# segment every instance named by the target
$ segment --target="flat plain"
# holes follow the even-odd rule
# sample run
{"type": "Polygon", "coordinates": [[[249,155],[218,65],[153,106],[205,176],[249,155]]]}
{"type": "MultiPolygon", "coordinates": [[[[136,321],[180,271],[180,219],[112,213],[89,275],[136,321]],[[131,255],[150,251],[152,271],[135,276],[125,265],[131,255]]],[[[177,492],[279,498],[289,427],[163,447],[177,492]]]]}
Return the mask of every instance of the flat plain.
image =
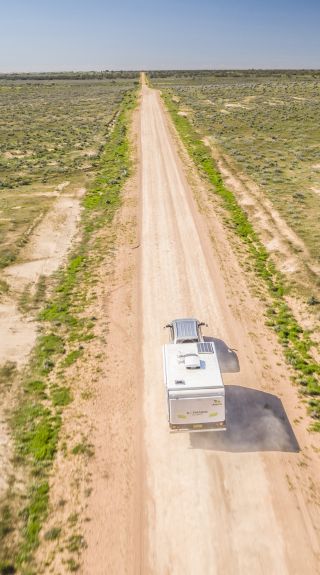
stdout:
{"type": "Polygon", "coordinates": [[[65,188],[70,189],[81,188],[90,180],[95,169],[95,162],[104,144],[110,123],[126,91],[133,87],[135,77],[99,79],[98,73],[89,79],[80,80],[57,75],[52,77],[48,75],[38,79],[5,76],[0,79],[0,104],[1,108],[0,131],[0,268],[4,268],[15,261],[21,248],[26,244],[33,229],[52,205],[53,201],[65,188]]]}
{"type": "MultiPolygon", "coordinates": [[[[138,93],[136,75],[112,77],[56,76],[3,79],[3,84],[22,88],[22,103],[30,86],[33,96],[44,94],[41,108],[32,121],[39,153],[21,143],[29,128],[27,113],[21,130],[8,131],[11,148],[2,150],[4,194],[15,202],[3,215],[8,254],[4,253],[1,311],[6,343],[11,335],[15,357],[0,364],[0,380],[3,402],[0,411],[0,463],[3,471],[0,498],[0,573],[67,575],[73,572],[98,575],[125,573],[147,574],[241,573],[296,575],[319,572],[320,493],[318,484],[320,411],[319,365],[313,360],[310,333],[300,327],[287,305],[288,293],[266,247],[255,212],[270,203],[272,210],[265,222],[272,238],[286,226],[294,257],[316,266],[316,256],[259,184],[222,146],[228,130],[215,131],[204,111],[209,104],[200,98],[208,77],[208,90],[219,83],[244,83],[241,73],[225,74],[153,73],[151,82],[162,88],[164,101],[143,72],[138,93]],[[227,401],[227,431],[222,433],[169,434],[160,349],[168,339],[163,326],[175,317],[192,317],[208,321],[204,335],[237,355],[237,369],[224,369],[227,401]],[[35,335],[22,365],[17,362],[22,351],[32,328],[35,335]],[[25,214],[24,228],[18,226],[14,212],[25,214]],[[57,101],[47,117],[53,92],[57,101]],[[33,215],[23,202],[28,196],[33,215]],[[10,162],[22,162],[18,172],[10,162]],[[44,149],[44,167],[38,165],[44,149]]],[[[24,112],[17,96],[13,125],[24,112]]],[[[226,112],[239,109],[230,92],[226,112]]],[[[310,266],[310,281],[303,297],[316,286],[310,266]]],[[[268,74],[256,73],[258,86],[269,78],[268,74]]],[[[318,313],[316,300],[307,307],[318,313]]],[[[255,77],[248,71],[246,83],[255,77]]]]}
{"type": "MultiPolygon", "coordinates": [[[[237,191],[250,180],[258,189],[260,207],[266,200],[274,210],[271,219],[279,218],[294,232],[288,238],[289,250],[296,259],[311,258],[307,276],[289,262],[283,262],[283,271],[291,271],[290,284],[300,283],[299,290],[311,304],[319,298],[320,208],[320,75],[318,71],[252,71],[208,72],[193,72],[155,72],[150,75],[152,84],[167,94],[171,94],[179,104],[180,113],[187,116],[201,135],[213,148],[216,159],[222,161],[222,165],[237,191]]],[[[275,238],[269,237],[270,250],[277,250],[275,238]]],[[[252,198],[247,198],[246,212],[252,211],[252,198]]],[[[281,231],[282,222],[276,227],[281,231]]]]}

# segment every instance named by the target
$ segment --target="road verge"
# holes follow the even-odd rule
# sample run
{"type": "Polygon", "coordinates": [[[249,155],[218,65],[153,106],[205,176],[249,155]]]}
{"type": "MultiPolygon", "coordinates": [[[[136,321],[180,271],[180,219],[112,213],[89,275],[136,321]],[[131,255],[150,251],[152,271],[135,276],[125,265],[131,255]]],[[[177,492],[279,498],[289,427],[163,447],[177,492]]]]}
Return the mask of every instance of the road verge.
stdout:
{"type": "MultiPolygon", "coordinates": [[[[10,490],[1,511],[0,536],[1,540],[0,573],[33,573],[33,554],[39,543],[39,532],[48,513],[49,495],[49,477],[58,448],[59,436],[62,423],[63,409],[72,402],[73,392],[68,381],[68,370],[85,352],[86,346],[95,336],[95,319],[85,313],[94,296],[92,290],[96,280],[96,270],[107,252],[112,252],[114,236],[107,236],[102,232],[107,228],[111,228],[115,215],[121,204],[121,191],[131,170],[130,147],[127,133],[131,112],[135,105],[136,93],[128,92],[124,98],[106,144],[97,165],[97,175],[83,200],[83,212],[81,224],[81,239],[73,249],[66,267],[57,276],[57,287],[49,304],[40,314],[41,330],[30,360],[19,381],[19,395],[11,419],[12,433],[15,444],[15,475],[19,480],[12,477],[10,490]]],[[[51,538],[58,537],[58,532],[51,532],[51,538]]]]}
{"type": "Polygon", "coordinates": [[[210,150],[205,144],[186,116],[179,114],[179,105],[170,93],[162,93],[162,97],[185,147],[191,158],[203,177],[211,184],[212,190],[221,200],[222,204],[228,215],[228,224],[245,245],[251,261],[254,271],[267,290],[268,296],[268,302],[266,306],[266,324],[274,329],[282,346],[284,355],[292,371],[292,379],[294,383],[300,386],[301,393],[307,398],[308,406],[308,411],[312,418],[311,430],[320,432],[320,367],[314,359],[312,352],[315,345],[307,332],[299,325],[285,299],[286,287],[284,278],[277,270],[267,251],[232,191],[227,188],[211,154],[210,150]]]}

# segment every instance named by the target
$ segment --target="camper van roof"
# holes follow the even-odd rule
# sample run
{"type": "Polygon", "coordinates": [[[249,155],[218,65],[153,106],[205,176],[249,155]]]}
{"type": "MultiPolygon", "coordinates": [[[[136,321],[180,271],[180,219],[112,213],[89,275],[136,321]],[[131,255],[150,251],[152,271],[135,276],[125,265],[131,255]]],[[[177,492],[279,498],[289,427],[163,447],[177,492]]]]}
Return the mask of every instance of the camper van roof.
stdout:
{"type": "MultiPolygon", "coordinates": [[[[200,342],[198,343],[190,343],[166,344],[164,347],[164,363],[166,378],[166,385],[169,390],[175,390],[207,388],[219,388],[223,387],[223,383],[219,365],[213,342],[200,342]],[[186,361],[186,357],[197,356],[199,359],[199,368],[190,369],[190,361],[186,361]]],[[[191,362],[196,368],[196,361],[191,362]]]]}

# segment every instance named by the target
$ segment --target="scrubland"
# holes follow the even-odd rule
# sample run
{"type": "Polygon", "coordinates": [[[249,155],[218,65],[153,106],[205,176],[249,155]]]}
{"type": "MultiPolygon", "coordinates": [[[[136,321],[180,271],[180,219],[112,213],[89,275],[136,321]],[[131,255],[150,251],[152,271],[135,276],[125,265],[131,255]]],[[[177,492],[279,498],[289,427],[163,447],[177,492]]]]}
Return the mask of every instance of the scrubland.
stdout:
{"type": "MultiPolygon", "coordinates": [[[[179,100],[179,111],[187,116],[200,134],[208,139],[229,164],[230,171],[237,176],[243,174],[251,179],[258,186],[261,197],[269,200],[276,211],[303,242],[312,261],[308,279],[301,273],[299,290],[311,304],[320,298],[319,272],[320,234],[320,127],[318,119],[320,112],[320,73],[316,71],[270,71],[200,72],[175,72],[162,74],[158,72],[151,75],[153,84],[165,91],[174,94],[179,100]]],[[[300,246],[292,246],[293,250],[304,259],[305,255],[300,246]]],[[[295,286],[297,277],[292,273],[290,283],[295,286]]]]}
{"type": "Polygon", "coordinates": [[[43,75],[38,80],[28,76],[0,76],[0,103],[2,112],[0,122],[0,269],[16,260],[20,249],[27,241],[35,225],[51,206],[57,194],[63,190],[66,181],[72,188],[84,186],[94,172],[96,160],[104,144],[110,122],[117,110],[125,92],[133,86],[134,80],[130,78],[73,80],[73,76],[62,80],[58,74],[51,80],[49,75],[43,75]]]}
{"type": "MultiPolygon", "coordinates": [[[[98,74],[81,80],[57,75],[53,77],[0,77],[0,97],[2,105],[0,155],[0,230],[1,234],[0,255],[0,329],[4,344],[0,358],[0,384],[2,396],[0,458],[2,481],[0,487],[0,573],[34,573],[33,554],[38,545],[41,527],[48,514],[50,494],[50,472],[57,453],[63,410],[73,401],[72,378],[68,370],[83,356],[86,344],[94,338],[95,317],[88,316],[87,308],[94,299],[95,272],[101,259],[113,249],[111,223],[120,203],[120,192],[130,168],[127,134],[128,112],[134,106],[137,75],[131,74],[100,78],[98,74]]],[[[69,570],[74,571],[80,542],[74,521],[69,528],[67,549],[69,570]]],[[[89,441],[83,433],[80,441],[70,446],[64,441],[61,449],[72,457],[90,457],[89,441]]],[[[49,539],[59,538],[60,529],[54,529],[44,536],[49,539]]]]}

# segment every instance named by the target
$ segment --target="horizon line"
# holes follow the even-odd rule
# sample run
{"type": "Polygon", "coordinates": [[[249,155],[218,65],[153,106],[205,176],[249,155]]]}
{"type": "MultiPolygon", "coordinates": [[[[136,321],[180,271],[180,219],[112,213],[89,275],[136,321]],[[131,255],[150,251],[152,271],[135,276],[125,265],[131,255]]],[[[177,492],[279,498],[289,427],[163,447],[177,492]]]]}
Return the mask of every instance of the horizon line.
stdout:
{"type": "Polygon", "coordinates": [[[126,68],[104,69],[79,69],[39,70],[34,70],[0,71],[0,75],[31,74],[59,74],[66,73],[70,74],[77,73],[108,73],[131,72],[141,73],[142,72],[198,72],[196,71],[212,72],[251,71],[312,71],[319,72],[320,68],[308,67],[244,67],[234,67],[212,68],[204,67],[190,68],[180,67],[174,68],[126,68]]]}

